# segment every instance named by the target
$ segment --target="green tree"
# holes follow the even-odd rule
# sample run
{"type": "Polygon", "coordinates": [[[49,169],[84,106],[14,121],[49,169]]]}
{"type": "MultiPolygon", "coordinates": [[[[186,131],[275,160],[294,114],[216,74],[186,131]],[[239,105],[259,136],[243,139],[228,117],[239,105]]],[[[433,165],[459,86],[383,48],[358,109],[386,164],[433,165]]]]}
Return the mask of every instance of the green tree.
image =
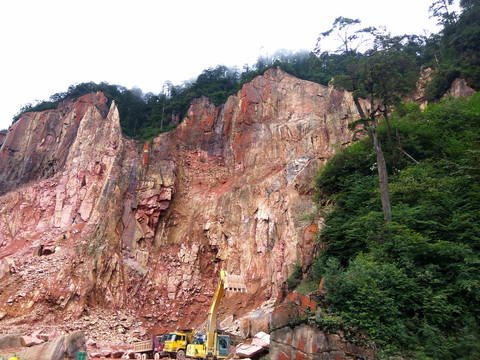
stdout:
{"type": "MultiPolygon", "coordinates": [[[[336,51],[342,51],[344,74],[335,77],[334,84],[353,92],[354,101],[361,118],[351,125],[361,125],[371,139],[377,156],[377,168],[384,220],[391,220],[391,209],[388,182],[388,174],[387,167],[381,144],[377,134],[377,123],[381,117],[388,123],[388,115],[394,105],[400,101],[403,96],[414,90],[416,79],[418,78],[419,70],[414,57],[404,51],[404,37],[392,37],[383,34],[374,28],[364,28],[351,32],[351,26],[360,26],[360,21],[339,17],[335,21],[331,29],[321,34],[319,42],[336,33],[342,44],[336,51]],[[357,49],[366,41],[366,35],[375,40],[373,46],[362,54],[358,53],[357,49]],[[360,104],[359,97],[366,97],[369,101],[368,115],[360,104]]],[[[389,144],[393,150],[394,146],[389,133],[389,144]]]]}
{"type": "MultiPolygon", "coordinates": [[[[415,104],[404,105],[400,110],[389,115],[389,122],[403,134],[403,147],[420,162],[405,161],[396,165],[397,169],[389,178],[392,197],[392,219],[386,223],[378,206],[381,196],[374,183],[375,175],[371,167],[371,158],[376,156],[371,146],[372,139],[367,137],[342,150],[329,161],[316,179],[317,197],[322,203],[335,204],[324,216],[326,222],[319,235],[325,249],[313,266],[317,278],[326,277],[327,294],[326,299],[332,310],[343,318],[365,330],[389,356],[400,350],[403,357],[419,359],[478,359],[480,352],[480,256],[480,174],[478,145],[480,141],[480,95],[475,93],[470,99],[446,99],[438,104],[431,104],[423,111],[415,104]]],[[[387,125],[383,122],[376,128],[381,143],[387,142],[387,125]]],[[[390,148],[385,147],[386,166],[392,168],[394,158],[390,148]]]]}
{"type": "Polygon", "coordinates": [[[432,15],[438,19],[438,23],[444,26],[439,34],[434,35],[428,40],[426,49],[429,53],[430,57],[436,59],[431,64],[435,69],[434,77],[427,87],[426,96],[426,100],[438,100],[443,96],[456,78],[462,78],[466,80],[469,86],[477,90],[480,88],[480,3],[476,0],[460,0],[460,6],[462,11],[458,14],[450,10],[451,0],[435,1],[431,8],[432,15]]]}

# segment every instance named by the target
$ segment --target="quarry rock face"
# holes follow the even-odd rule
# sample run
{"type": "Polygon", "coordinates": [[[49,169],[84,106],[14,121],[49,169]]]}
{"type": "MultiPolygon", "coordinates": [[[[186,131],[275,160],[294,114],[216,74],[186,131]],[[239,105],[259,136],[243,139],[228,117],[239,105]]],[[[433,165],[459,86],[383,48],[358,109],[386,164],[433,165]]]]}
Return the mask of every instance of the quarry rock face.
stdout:
{"type": "MultiPolygon", "coordinates": [[[[85,134],[86,127],[94,125],[83,120],[96,116],[91,111],[105,114],[109,111],[106,106],[107,100],[102,93],[82,96],[74,103],[67,103],[58,110],[26,113],[12,126],[4,137],[2,146],[0,150],[0,194],[4,193],[26,183],[47,178],[69,167],[74,156],[71,152],[82,150],[78,139],[85,134]]],[[[84,144],[83,147],[90,147],[95,146],[93,141],[108,134],[104,132],[83,140],[91,140],[91,144],[84,144]]]]}
{"type": "Polygon", "coordinates": [[[360,346],[353,342],[346,341],[342,333],[326,333],[315,326],[310,326],[306,324],[301,324],[292,328],[287,326],[272,332],[271,335],[270,352],[269,356],[273,360],[303,359],[308,360],[322,359],[329,360],[368,359],[376,359],[376,352],[366,346],[360,346]]]}
{"type": "MultiPolygon", "coordinates": [[[[244,86],[222,106],[214,106],[205,98],[195,99],[183,121],[174,131],[160,135],[152,143],[140,144],[121,136],[118,109],[99,92],[63,104],[56,110],[25,114],[6,132],[0,151],[0,259],[4,259],[0,273],[0,314],[4,325],[56,322],[78,319],[99,309],[108,309],[138,319],[151,333],[196,326],[204,322],[221,269],[245,276],[248,293],[225,294],[220,308],[219,321],[230,315],[235,318],[277,297],[296,262],[306,269],[310,269],[314,247],[311,223],[301,219],[316,209],[311,199],[315,172],[340,146],[350,143],[352,136],[346,125],[359,117],[351,94],[295,78],[278,69],[271,69],[244,86]]],[[[118,332],[129,342],[134,335],[125,329],[118,332]]]]}
{"type": "Polygon", "coordinates": [[[51,341],[26,348],[19,352],[19,357],[32,360],[52,360],[75,359],[79,358],[78,354],[86,351],[85,336],[81,331],[74,333],[57,337],[51,341]]]}

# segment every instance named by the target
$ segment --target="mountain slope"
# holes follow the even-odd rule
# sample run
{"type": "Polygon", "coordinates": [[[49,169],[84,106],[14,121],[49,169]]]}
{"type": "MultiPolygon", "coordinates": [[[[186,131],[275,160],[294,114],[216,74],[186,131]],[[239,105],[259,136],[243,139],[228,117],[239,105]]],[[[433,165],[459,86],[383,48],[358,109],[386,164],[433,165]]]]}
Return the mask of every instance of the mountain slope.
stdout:
{"type": "Polygon", "coordinates": [[[271,69],[244,86],[222,106],[216,107],[203,98],[194,100],[181,126],[143,146],[121,136],[118,113],[114,103],[108,110],[102,93],[83,96],[74,103],[64,103],[56,110],[25,114],[7,133],[0,151],[1,186],[0,211],[0,314],[3,324],[61,322],[65,319],[77,319],[97,309],[115,309],[131,314],[153,330],[169,330],[177,327],[194,326],[203,323],[220,269],[245,276],[250,293],[226,297],[221,308],[221,319],[231,313],[236,317],[278,296],[294,262],[303,260],[305,269],[310,265],[312,249],[304,244],[304,230],[309,224],[299,220],[315,208],[311,201],[312,179],[318,166],[332,156],[338,147],[350,142],[352,135],[346,125],[358,117],[351,94],[295,78],[278,69],[271,69]]]}

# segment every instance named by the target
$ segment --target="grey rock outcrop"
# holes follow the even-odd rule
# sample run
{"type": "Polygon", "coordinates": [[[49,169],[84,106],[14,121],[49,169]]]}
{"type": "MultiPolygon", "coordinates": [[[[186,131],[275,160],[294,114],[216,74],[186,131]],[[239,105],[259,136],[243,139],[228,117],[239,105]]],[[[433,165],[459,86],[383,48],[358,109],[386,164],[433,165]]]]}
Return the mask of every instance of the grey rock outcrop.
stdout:
{"type": "Polygon", "coordinates": [[[301,359],[306,360],[336,360],[371,359],[375,359],[375,350],[361,347],[345,340],[341,334],[327,334],[316,327],[303,324],[293,328],[287,327],[276,330],[271,333],[270,341],[270,360],[277,360],[301,359]]]}
{"type": "Polygon", "coordinates": [[[78,353],[81,352],[86,352],[85,336],[83,332],[76,332],[68,335],[60,336],[50,341],[43,344],[30,347],[19,351],[20,357],[30,360],[58,360],[77,359],[78,353]]]}

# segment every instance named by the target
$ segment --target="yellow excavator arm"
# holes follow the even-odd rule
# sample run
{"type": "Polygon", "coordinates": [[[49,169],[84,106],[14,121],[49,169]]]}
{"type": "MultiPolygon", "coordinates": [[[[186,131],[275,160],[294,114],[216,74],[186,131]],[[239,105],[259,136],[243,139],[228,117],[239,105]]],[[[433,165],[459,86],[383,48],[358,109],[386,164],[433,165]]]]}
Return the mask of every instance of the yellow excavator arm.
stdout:
{"type": "Polygon", "coordinates": [[[209,311],[208,315],[206,333],[206,345],[205,343],[206,357],[210,358],[214,357],[215,351],[215,339],[217,315],[219,305],[225,289],[229,291],[244,292],[248,291],[242,276],[229,275],[228,273],[221,269],[220,277],[209,311]]]}

